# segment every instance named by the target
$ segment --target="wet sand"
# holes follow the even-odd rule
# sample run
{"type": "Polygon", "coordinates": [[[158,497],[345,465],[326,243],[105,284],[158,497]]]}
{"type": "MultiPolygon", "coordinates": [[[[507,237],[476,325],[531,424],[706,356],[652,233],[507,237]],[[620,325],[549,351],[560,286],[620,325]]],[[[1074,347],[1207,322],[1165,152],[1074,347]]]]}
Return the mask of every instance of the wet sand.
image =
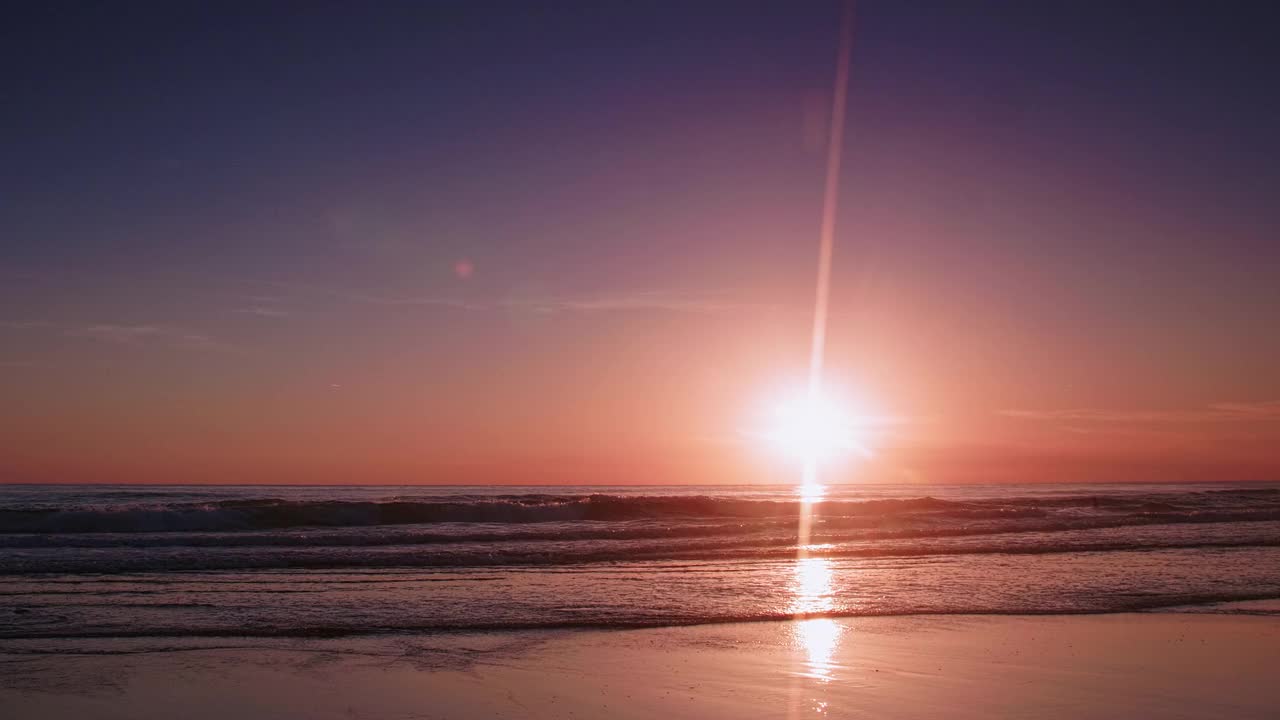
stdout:
{"type": "Polygon", "coordinates": [[[57,644],[0,643],[0,705],[7,719],[85,718],[261,720],[280,718],[687,718],[802,717],[1273,718],[1280,714],[1280,617],[1170,613],[1085,616],[848,618],[636,630],[306,640],[101,641],[57,644]]]}

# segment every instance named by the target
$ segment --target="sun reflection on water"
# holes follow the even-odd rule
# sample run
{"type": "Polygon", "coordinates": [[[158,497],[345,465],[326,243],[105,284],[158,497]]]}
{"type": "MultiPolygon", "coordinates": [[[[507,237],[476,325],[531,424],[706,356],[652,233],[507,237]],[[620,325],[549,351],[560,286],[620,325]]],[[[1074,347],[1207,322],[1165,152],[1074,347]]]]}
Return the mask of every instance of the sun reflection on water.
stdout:
{"type": "Polygon", "coordinates": [[[803,503],[810,504],[820,502],[824,497],[826,493],[825,486],[815,481],[807,481],[798,488],[799,499],[803,503]]]}
{"type": "Polygon", "coordinates": [[[791,614],[801,616],[830,612],[834,607],[834,599],[832,595],[832,585],[833,573],[830,559],[822,557],[807,557],[797,560],[795,567],[795,576],[791,614]]]}

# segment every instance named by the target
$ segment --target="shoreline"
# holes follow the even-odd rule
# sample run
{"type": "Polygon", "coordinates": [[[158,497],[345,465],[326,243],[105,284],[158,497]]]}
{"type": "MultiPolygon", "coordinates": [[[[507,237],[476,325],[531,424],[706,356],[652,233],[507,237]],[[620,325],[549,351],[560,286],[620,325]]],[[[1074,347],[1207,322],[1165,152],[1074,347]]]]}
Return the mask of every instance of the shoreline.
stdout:
{"type": "Polygon", "coordinates": [[[158,644],[140,640],[98,640],[78,648],[34,650],[35,641],[0,641],[0,705],[20,718],[163,718],[181,711],[188,720],[234,717],[244,720],[284,718],[681,717],[919,716],[954,717],[1029,716],[1071,718],[1138,717],[1273,717],[1280,700],[1274,673],[1280,659],[1280,601],[1259,601],[1217,611],[1072,615],[933,615],[826,618],[637,629],[530,631],[297,639],[222,638],[158,644]]]}
{"type": "Polygon", "coordinates": [[[360,640],[403,637],[450,637],[476,635],[598,632],[602,633],[799,622],[821,620],[854,622],[864,619],[1089,617],[1117,615],[1208,615],[1280,617],[1280,594],[1260,593],[1228,600],[1214,599],[1201,602],[1179,602],[1161,599],[1160,604],[1113,610],[988,612],[976,611],[845,614],[820,612],[721,618],[686,621],[658,621],[611,625],[585,624],[568,621],[561,624],[476,625],[453,627],[434,626],[381,628],[374,630],[347,628],[262,629],[239,632],[208,630],[157,632],[146,631],[130,632],[106,631],[91,633],[0,635],[0,656],[4,655],[3,643],[52,643],[148,641],[230,641],[245,640],[291,642],[360,640]]]}

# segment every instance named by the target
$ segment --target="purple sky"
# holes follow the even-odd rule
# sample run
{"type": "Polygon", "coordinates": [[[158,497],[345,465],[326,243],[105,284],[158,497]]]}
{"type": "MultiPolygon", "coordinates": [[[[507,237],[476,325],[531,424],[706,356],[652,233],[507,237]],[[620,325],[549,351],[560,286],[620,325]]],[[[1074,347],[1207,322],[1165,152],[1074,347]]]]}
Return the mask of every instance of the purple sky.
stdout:
{"type": "MultiPolygon", "coordinates": [[[[0,54],[5,70],[0,180],[0,481],[293,482],[717,482],[787,480],[789,472],[742,438],[759,406],[805,373],[829,99],[840,3],[424,3],[372,8],[350,3],[51,5],[11,12],[0,26],[0,54]]],[[[901,2],[858,2],[828,361],[832,382],[869,412],[893,417],[870,460],[841,469],[840,478],[921,481],[1263,479],[1280,477],[1280,163],[1275,12],[1252,4],[901,2]]]]}

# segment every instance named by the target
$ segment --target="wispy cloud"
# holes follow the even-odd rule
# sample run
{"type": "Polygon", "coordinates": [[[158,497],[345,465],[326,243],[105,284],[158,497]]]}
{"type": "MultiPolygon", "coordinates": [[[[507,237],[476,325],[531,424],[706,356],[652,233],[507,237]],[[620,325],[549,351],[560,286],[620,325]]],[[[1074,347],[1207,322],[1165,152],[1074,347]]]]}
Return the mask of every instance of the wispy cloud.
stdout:
{"type": "Polygon", "coordinates": [[[738,301],[728,292],[690,292],[664,289],[578,294],[484,297],[469,291],[465,297],[450,293],[399,294],[385,291],[356,289],[337,289],[314,284],[291,282],[273,282],[268,285],[278,293],[243,297],[248,307],[273,309],[286,300],[280,293],[290,296],[295,303],[318,297],[360,305],[410,308],[414,307],[466,311],[492,311],[549,313],[619,313],[652,312],[709,314],[774,310],[779,305],[738,301]]]}
{"type": "Polygon", "coordinates": [[[256,307],[250,307],[237,309],[234,312],[242,314],[247,314],[267,318],[282,318],[290,316],[292,313],[288,311],[275,308],[254,306],[256,307]]]}
{"type": "Polygon", "coordinates": [[[0,321],[0,329],[19,330],[36,329],[72,337],[91,339],[102,342],[122,344],[159,343],[181,348],[200,350],[232,350],[232,346],[209,335],[198,331],[165,325],[100,323],[76,326],[71,326],[41,321],[0,321]]]}
{"type": "Polygon", "coordinates": [[[68,335],[90,338],[110,342],[127,343],[157,336],[163,333],[159,327],[148,325],[131,325],[97,324],[90,326],[68,330],[68,335]]]}
{"type": "Polygon", "coordinates": [[[356,303],[373,305],[410,307],[414,306],[427,307],[438,307],[468,310],[490,309],[499,306],[494,303],[474,302],[430,296],[392,296],[364,293],[343,293],[340,297],[356,303]]]}
{"type": "Polygon", "coordinates": [[[653,291],[644,292],[558,297],[509,298],[498,300],[464,300],[434,296],[390,296],[365,293],[350,293],[343,296],[351,301],[375,305],[437,307],[464,310],[523,310],[546,313],[670,312],[675,313],[719,313],[765,309],[773,306],[728,301],[723,296],[653,291]]]}
{"type": "Polygon", "coordinates": [[[523,303],[535,309],[557,312],[585,312],[590,313],[651,311],[685,313],[719,313],[760,309],[763,305],[727,301],[721,296],[651,291],[645,292],[535,301],[523,303]]]}
{"type": "Polygon", "coordinates": [[[70,336],[87,338],[109,343],[126,344],[158,343],[182,349],[213,351],[232,350],[231,346],[204,333],[165,326],[145,325],[95,324],[89,326],[67,329],[66,334],[70,336]]]}
{"type": "Polygon", "coordinates": [[[42,321],[0,321],[0,329],[22,330],[29,329],[34,329],[48,327],[49,323],[42,321]]]}
{"type": "Polygon", "coordinates": [[[1104,423],[1127,424],[1162,423],[1186,423],[1280,421],[1280,400],[1263,401],[1219,402],[1201,408],[1164,410],[1121,410],[1090,408],[1043,410],[1010,409],[999,411],[1000,415],[1018,419],[1072,423],[1104,423]]]}

